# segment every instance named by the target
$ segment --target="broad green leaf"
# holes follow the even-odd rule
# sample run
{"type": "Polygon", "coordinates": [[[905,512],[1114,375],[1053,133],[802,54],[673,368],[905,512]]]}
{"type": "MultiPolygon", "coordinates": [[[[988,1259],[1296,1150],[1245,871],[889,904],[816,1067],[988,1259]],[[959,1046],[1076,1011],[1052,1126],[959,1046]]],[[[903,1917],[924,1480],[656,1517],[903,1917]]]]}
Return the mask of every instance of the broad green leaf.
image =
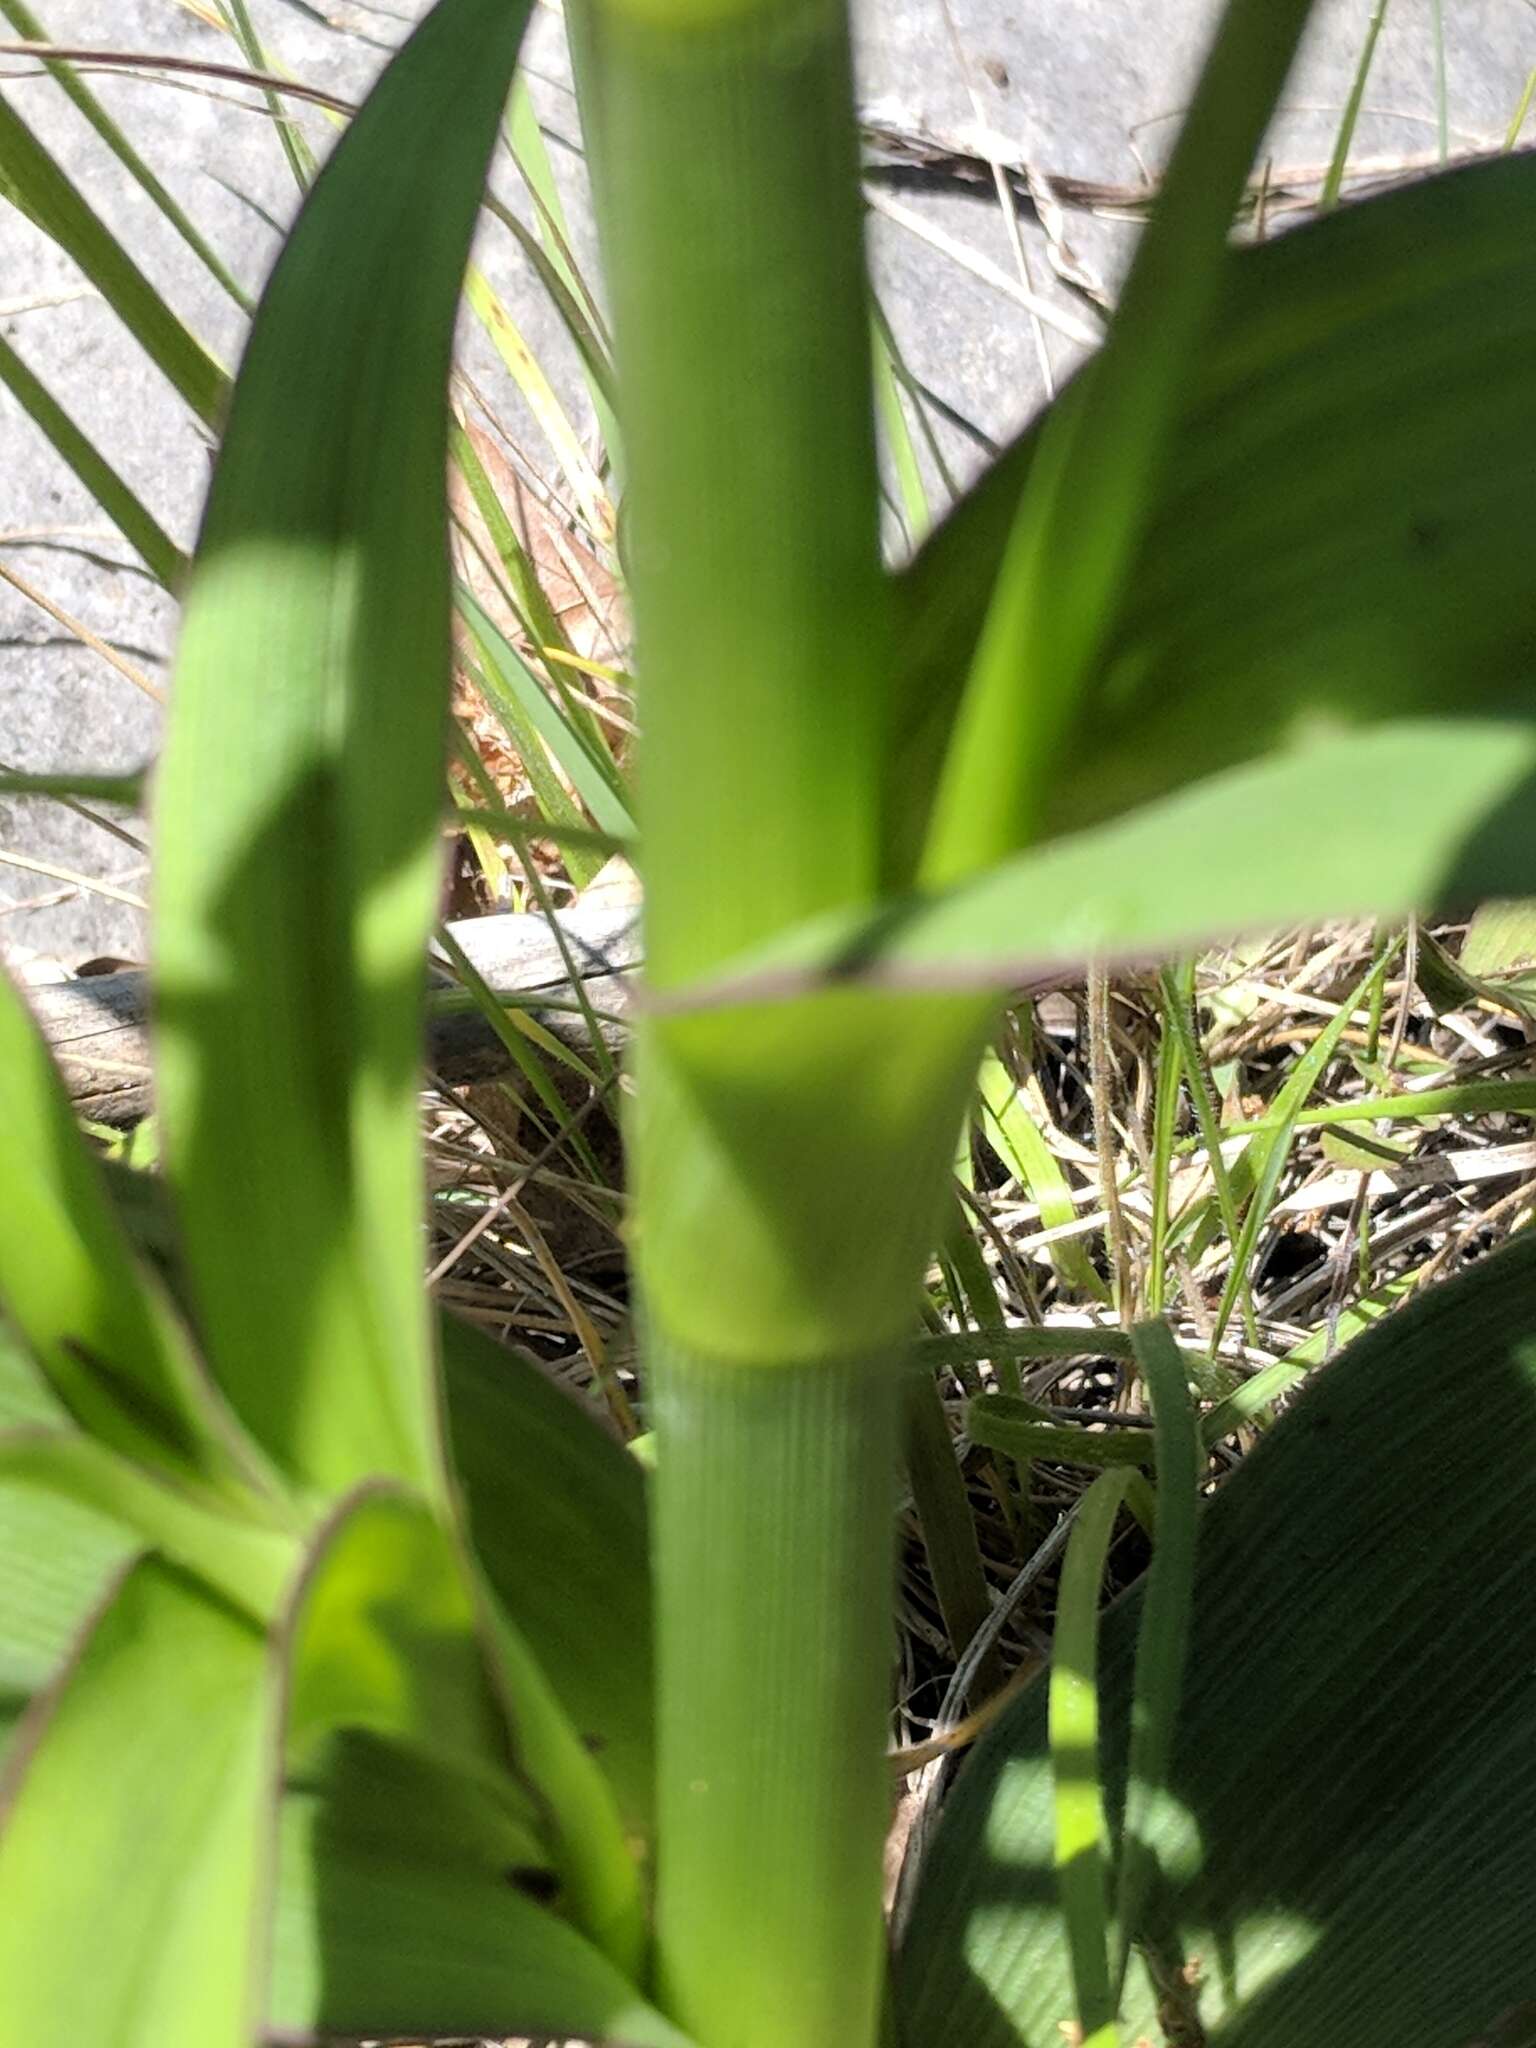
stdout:
{"type": "Polygon", "coordinates": [[[0,1303],[60,1402],[80,1425],[128,1456],[228,1490],[237,1487],[237,1452],[222,1405],[209,1385],[184,1329],[156,1283],[140,1268],[111,1208],[99,1170],[76,1126],[69,1099],[27,1008],[8,980],[0,974],[0,1303]]]}
{"type": "MultiPolygon", "coordinates": [[[[1530,1741],[1530,1673],[1536,1666],[1536,1612],[1525,1593],[1536,1536],[1536,1233],[1526,1232],[1465,1274],[1377,1322],[1320,1375],[1214,1498],[1200,1522],[1186,1686],[1166,1791],[1146,1830],[1161,1869],[1138,1927],[1122,2016],[1125,2038],[1203,2040],[1212,2048],[1281,2048],[1348,2041],[1358,2048],[1470,2048],[1536,2000],[1526,1869],[1536,1814],[1536,1757],[1530,1741]]],[[[970,2048],[1058,2048],[1072,1993],[1050,1881],[1051,1806],[1042,1685],[1013,1705],[962,1770],[933,1845],[898,1964],[898,1991],[907,2041],[964,2040],[970,2048]]],[[[1128,1714],[1141,1595],[1135,1590],[1103,1617],[1101,1756],[1112,1830],[1123,1811],[1128,1714]]]]}
{"type": "Polygon", "coordinates": [[[300,1559],[296,1535],[244,1519],[185,1492],[174,1480],[148,1471],[79,1431],[56,1428],[0,1428],[0,1490],[25,1491],[114,1519],[142,1548],[155,1550],[261,1624],[272,1618],[300,1559]]]}
{"type": "Polygon", "coordinates": [[[317,1752],[338,1728],[361,1729],[406,1740],[451,1766],[474,1771],[501,1784],[503,1797],[539,1814],[566,1906],[596,1940],[639,1961],[638,1867],[625,1846],[599,1771],[562,1714],[537,1664],[499,1616],[480,1617],[470,1581],[451,1539],[424,1503],[393,1491],[373,1490],[353,1498],[324,1533],[294,1608],[288,1639],[287,1753],[290,1769],[306,1775],[317,1752]]]}
{"type": "Polygon", "coordinates": [[[158,1561],[131,1569],[89,1632],[53,1695],[39,1700],[10,1753],[0,1793],[0,2038],[9,2043],[94,2042],[117,2048],[249,2048],[257,2010],[275,1732],[264,1637],[215,1599],[158,1561]]]}
{"type": "Polygon", "coordinates": [[[468,1539],[503,1610],[519,1630],[569,1717],[614,1787],[627,1828],[650,1835],[654,1769],[648,1528],[643,1472],[593,1411],[560,1388],[525,1354],[502,1347],[469,1324],[443,1317],[441,1339],[447,1436],[468,1539]]]}
{"type": "Polygon", "coordinates": [[[286,1751],[290,1767],[303,1771],[314,1749],[338,1727],[362,1728],[419,1741],[446,1759],[493,1765],[509,1762],[506,1733],[487,1675],[474,1607],[453,1546],[424,1503],[390,1489],[363,1492],[344,1505],[320,1537],[288,1621],[286,1751]]]}
{"type": "Polygon", "coordinates": [[[72,259],[205,426],[217,428],[228,397],[229,378],[175,314],[8,101],[0,97],[0,194],[26,215],[72,259]]]}
{"type": "Polygon", "coordinates": [[[1108,339],[1082,375],[1077,402],[1048,412],[1010,530],[944,759],[920,871],[925,882],[948,883],[1041,836],[1064,743],[1088,727],[1088,698],[1120,609],[1126,574],[1155,510],[1167,457],[1183,408],[1189,363],[1200,354],[1219,294],[1232,219],[1308,18],[1312,0],[1230,0],[1219,20],[1153,214],[1124,287],[1108,339]]]}
{"type": "MultiPolygon", "coordinates": [[[[1187,406],[1078,729],[1054,757],[1047,821],[1052,830],[1071,829],[1306,733],[1383,717],[1495,715],[1528,706],[1532,569],[1523,536],[1536,391],[1527,369],[1536,343],[1536,245],[1525,231],[1536,179],[1530,156],[1485,163],[1385,195],[1233,255],[1205,349],[1186,367],[1187,406]]],[[[935,534],[896,587],[903,617],[898,815],[921,819],[1020,495],[1042,440],[1038,426],[1017,442],[935,534]]],[[[1086,387],[1080,380],[1059,403],[1079,407],[1086,387]]]]}
{"type": "Polygon", "coordinates": [[[1536,838],[1529,825],[1536,767],[1536,719],[1400,722],[1313,744],[1222,773],[1134,812],[1019,855],[947,893],[893,900],[874,916],[845,913],[812,922],[679,1000],[678,1008],[798,997],[816,985],[858,983],[931,992],[1049,984],[1090,958],[1131,961],[1332,915],[1376,913],[1388,919],[1536,886],[1536,838]]]}
{"type": "Polygon", "coordinates": [[[118,1521],[56,1494],[0,1480],[0,1761],[13,1735],[19,1717],[33,1695],[56,1675],[82,1629],[143,1543],[118,1521]]]}
{"type": "Polygon", "coordinates": [[[648,2005],[641,1992],[573,1928],[536,1902],[546,1874],[520,1838],[516,1822],[430,1758],[354,1735],[330,1746],[284,1797],[268,2030],[285,2044],[339,2039],[505,2038],[508,2034],[575,2035],[642,2048],[690,2048],[682,2035],[648,2005]]]}
{"type": "Polygon", "coordinates": [[[521,0],[441,0],[390,66],[318,179],[265,294],[242,367],[189,594],[157,808],[159,1084],[168,1164],[182,1204],[186,1261],[211,1360],[234,1405],[286,1471],[325,1491],[382,1471],[434,1485],[428,1318],[419,1276],[422,1180],[416,1106],[426,939],[434,916],[449,669],[449,573],[446,549],[446,393],[454,315],[484,175],[527,11],[521,0]]]}
{"type": "MultiPolygon", "coordinates": [[[[97,1608],[110,1580],[122,1571],[139,1545],[132,1533],[107,1514],[51,1492],[0,1478],[0,1757],[27,1699],[54,1674],[87,1618],[97,1608]]],[[[68,1418],[14,1335],[0,1321],[0,1431],[59,1429],[68,1418]]]]}

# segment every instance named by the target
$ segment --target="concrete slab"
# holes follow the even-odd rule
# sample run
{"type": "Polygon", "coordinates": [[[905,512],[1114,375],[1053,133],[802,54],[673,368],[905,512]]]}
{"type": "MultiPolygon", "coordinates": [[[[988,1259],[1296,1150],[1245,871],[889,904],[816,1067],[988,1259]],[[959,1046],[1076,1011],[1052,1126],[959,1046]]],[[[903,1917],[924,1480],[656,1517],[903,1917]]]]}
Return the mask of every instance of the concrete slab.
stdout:
{"type": "MultiPolygon", "coordinates": [[[[1164,151],[1216,8],[1212,0],[863,0],[858,24],[862,99],[903,136],[1016,154],[1046,172],[1135,187],[1164,151]]],[[[205,436],[99,301],[83,296],[67,259],[12,209],[0,208],[0,327],[181,543],[190,543],[209,468],[205,436]]],[[[1027,418],[1082,347],[901,222],[878,214],[871,225],[877,288],[909,368],[956,417],[997,438],[1027,418]]],[[[246,285],[258,287],[297,195],[270,119],[231,87],[97,74],[89,82],[246,285]]],[[[116,647],[153,682],[164,678],[175,612],[9,396],[0,392],[0,560],[116,647]]],[[[0,761],[23,768],[134,767],[152,754],[159,716],[153,702],[12,587],[0,582],[0,761]]],[[[237,358],[243,319],[46,77],[1,58],[4,90],[195,330],[228,362],[237,358]]],[[[1449,150],[1484,148],[1503,134],[1536,56],[1536,13],[1522,0],[1458,0],[1444,11],[1444,68],[1449,150]]],[[[359,0],[251,0],[251,11],[276,63],[307,82],[355,99],[423,2],[365,5],[359,0]]],[[[1436,0],[1396,0],[1378,49],[1355,155],[1432,161],[1438,148],[1436,0]]],[[[143,955],[144,918],[132,905],[31,870],[0,864],[0,947],[12,956],[143,955]]],[[[1325,161],[1371,12],[1371,0],[1324,0],[1269,148],[1281,168],[1325,161]]],[[[167,0],[34,0],[57,43],[231,60],[230,42],[190,7],[167,0]]],[[[57,805],[0,798],[0,851],[94,877],[132,898],[145,888],[145,854],[57,805]]],[[[923,225],[1017,280],[1017,257],[997,197],[984,182],[969,191],[881,190],[923,225]]],[[[580,213],[574,110],[557,17],[540,11],[528,64],[561,179],[580,213]]],[[[502,231],[483,237],[485,264],[576,410],[584,405],[569,348],[502,231]]],[[[1076,212],[1064,227],[1080,266],[1112,293],[1135,229],[1076,212]]],[[[468,364],[539,469],[548,459],[480,336],[466,333],[468,364]]],[[[1083,327],[1086,306],[1055,277],[1045,236],[1026,220],[1021,240],[1030,280],[1065,322],[1083,327]]],[[[948,428],[945,442],[961,467],[979,460],[977,438],[948,428]]],[[[334,132],[312,108],[300,123],[318,149],[334,132]]]]}

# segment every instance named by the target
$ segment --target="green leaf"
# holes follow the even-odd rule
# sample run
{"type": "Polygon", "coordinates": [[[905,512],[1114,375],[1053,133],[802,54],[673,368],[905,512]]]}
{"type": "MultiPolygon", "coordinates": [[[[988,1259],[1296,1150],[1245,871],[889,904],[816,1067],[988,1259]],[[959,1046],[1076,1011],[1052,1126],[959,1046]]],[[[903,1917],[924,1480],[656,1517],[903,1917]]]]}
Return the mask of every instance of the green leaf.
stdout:
{"type": "MultiPolygon", "coordinates": [[[[979,1082],[985,1136],[996,1154],[1039,1208],[1041,1224],[1048,1229],[1075,1222],[1078,1214],[1068,1177],[1035,1119],[1033,1103],[993,1053],[983,1060],[979,1082]]],[[[1046,1251],[1063,1287],[1102,1302],[1109,1292],[1093,1265],[1088,1249],[1081,1239],[1068,1237],[1048,1246],[1046,1251]]]]}
{"type": "Polygon", "coordinates": [[[1091,690],[1120,609],[1128,568],[1155,512],[1168,453],[1181,415],[1191,359],[1198,359],[1217,302],[1232,219],[1312,6],[1310,0],[1229,0],[1220,17],[1153,214],[1124,287],[1108,339],[1083,374],[1076,403],[1049,411],[1001,560],[943,764],[920,874],[927,882],[948,882],[1040,837],[1065,740],[1075,731],[1098,742],[1091,690]]]}
{"type": "Polygon", "coordinates": [[[1034,1459],[1100,1469],[1124,1466],[1153,1466],[1157,1450],[1151,1431],[1139,1428],[1101,1429],[1054,1422],[1037,1404],[1017,1396],[990,1394],[973,1399],[967,1408],[967,1430],[975,1443],[1018,1459],[1034,1459]]]}
{"type": "Polygon", "coordinates": [[[169,590],[179,586],[187,567],[186,557],[108,460],[4,338],[0,336],[0,380],[96,502],[138,552],[154,577],[169,590]]]}
{"type": "Polygon", "coordinates": [[[0,1798],[0,2040],[112,2043],[112,2048],[249,2048],[256,2016],[274,1730],[263,1635],[174,1571],[153,1560],[133,1567],[99,1616],[53,1696],[39,1701],[10,1754],[0,1798]]]}
{"type": "Polygon", "coordinates": [[[143,1545],[122,1523],[57,1494],[0,1480],[0,1762],[29,1699],[57,1675],[70,1649],[116,1579],[143,1545]]]}
{"type": "Polygon", "coordinates": [[[40,1427],[0,1430],[0,1489],[34,1491],[114,1519],[145,1548],[157,1551],[262,1624],[273,1616],[300,1558],[296,1537],[218,1509],[75,1430],[40,1427]]]}
{"type": "Polygon", "coordinates": [[[1459,956],[1459,965],[1467,975],[1482,980],[1520,968],[1529,969],[1536,964],[1536,903],[1529,899],[1494,901],[1483,905],[1470,922],[1459,956]]]}
{"type": "Polygon", "coordinates": [[[1373,913],[1389,918],[1536,887],[1536,837],[1528,826],[1536,760],[1536,722],[1467,719],[1392,723],[1227,771],[1120,818],[1019,855],[944,894],[893,900],[876,914],[840,913],[807,924],[677,1001],[677,1008],[796,997],[818,984],[855,982],[930,991],[1045,985],[1080,972],[1084,959],[1135,960],[1332,915],[1373,913]]]}
{"type": "MultiPolygon", "coordinates": [[[[218,255],[146,163],[99,100],[83,82],[74,64],[55,60],[43,60],[50,75],[177,234],[242,311],[249,313],[252,308],[242,289],[218,255]]],[[[0,10],[22,38],[34,41],[51,40],[42,23],[21,0],[0,0],[0,10]]]]}
{"type": "Polygon", "coordinates": [[[1216,1348],[1247,1282],[1258,1237],[1270,1218],[1271,1205],[1294,1140],[1299,1115],[1330,1065],[1354,1012],[1369,996],[1371,985],[1383,970],[1388,951],[1395,950],[1395,940],[1380,948],[1369,970],[1286,1073],[1286,1077],[1245,1151],[1245,1164],[1252,1177],[1252,1191],[1231,1251],[1231,1266],[1212,1325],[1211,1345],[1216,1348]]]}
{"type": "Polygon", "coordinates": [[[1204,1461],[1189,1384],[1179,1350],[1167,1326],[1157,1322],[1139,1325],[1133,1333],[1137,1361],[1153,1405],[1158,1455],[1155,1536],[1152,1562],[1146,1577],[1134,1675],[1126,1801],[1115,1910],[1117,1937],[1113,1977],[1118,2004],[1130,1951],[1131,1930],[1140,1924],[1147,1891],[1156,1876],[1156,1851],[1151,1836],[1167,1785],[1186,1670],[1196,1544],[1198,1496],[1204,1461]]]}
{"type": "Polygon", "coordinates": [[[339,1490],[376,1471],[435,1484],[428,1318],[419,1276],[422,1177],[416,1111],[426,940],[434,916],[450,659],[445,494],[448,375],[455,308],[486,168],[527,12],[525,0],[442,0],[394,60],[324,169],[274,272],[250,339],[212,492],[185,618],[157,808],[159,1083],[168,1162],[181,1200],[188,1271],[213,1364],[233,1403],[284,1469],[320,1490],[339,1490]]]}
{"type": "Polygon", "coordinates": [[[1098,1605],[1111,1536],[1128,1487],[1125,1472],[1106,1472],[1094,1481],[1078,1505],[1061,1574],[1048,1691],[1055,1873],[1071,1966],[1073,2001],[1083,2048],[1115,2048],[1114,2001],[1110,1980],[1107,1880],[1109,1848],[1098,1757],[1098,1605]]]}
{"type": "Polygon", "coordinates": [[[26,1006],[4,975],[0,975],[0,1302],[60,1402],[80,1425],[129,1457],[229,1491],[238,1489],[239,1446],[178,1318],[154,1281],[136,1262],[107,1197],[99,1169],[78,1131],[68,1097],[26,1006]]]}
{"type": "Polygon", "coordinates": [[[626,1826],[644,1837],[651,1831],[654,1765],[648,1529],[644,1475],[633,1457],[609,1434],[597,1413],[557,1386],[527,1355],[499,1345],[472,1326],[445,1315],[441,1329],[446,1425],[467,1535],[497,1599],[536,1657],[561,1705],[613,1785],[626,1826]]]}
{"type": "MultiPolygon", "coordinates": [[[[1315,728],[1435,711],[1467,719],[1527,706],[1533,568],[1522,538],[1536,392],[1527,370],[1536,341],[1536,245],[1524,230],[1536,184],[1536,160],[1493,160],[1377,198],[1233,255],[1206,347],[1183,371],[1189,395],[1151,518],[1082,714],[1083,731],[1054,757],[1047,821],[1053,831],[1079,826],[1315,728]]],[[[940,528],[896,587],[903,617],[898,815],[921,821],[1020,495],[1042,441],[1039,426],[1020,439],[940,528]]],[[[1059,403],[1082,405],[1081,381],[1059,403]]]]}
{"type": "MultiPolygon", "coordinates": [[[[1306,2041],[1467,2048],[1536,1997],[1525,1873],[1536,1814],[1536,1757],[1530,1742],[1530,1673],[1536,1666],[1536,1610],[1524,1595],[1536,1533],[1536,1233],[1526,1232],[1467,1273],[1378,1322],[1319,1376],[1215,1497],[1200,1525],[1185,1696],[1165,1795],[1147,1828],[1161,1871],[1139,1925],[1122,2018],[1127,2038],[1205,2040],[1211,2048],[1289,2048],[1306,2041]]],[[[1057,2048],[1072,1994],[1051,1887],[1051,1806],[1042,1686],[1012,1706],[964,1769],[943,1816],[898,1963],[899,1993],[908,2041],[964,2040],[970,2048],[1057,2048]]],[[[1123,1804],[1133,1657],[1143,1598],[1135,1590],[1103,1617],[1101,1758],[1112,1827],[1123,1804]]]]}
{"type": "Polygon", "coordinates": [[[229,377],[176,315],[7,100],[0,98],[0,194],[26,215],[71,258],[206,427],[217,428],[228,397],[229,377]]]}
{"type": "Polygon", "coordinates": [[[574,2035],[630,2044],[630,2048],[689,2048],[683,2036],[648,2005],[637,1989],[573,1928],[534,1902],[543,1877],[507,1816],[434,1760],[370,1737],[350,1736],[330,1745],[284,1799],[268,2032],[283,2044],[340,2039],[503,2038],[509,2034],[574,2035]]]}
{"type": "Polygon", "coordinates": [[[634,822],[611,762],[561,706],[557,705],[527,663],[463,584],[456,591],[456,603],[485,660],[481,678],[489,703],[505,723],[509,734],[525,748],[531,743],[543,743],[567,775],[600,831],[620,838],[633,835],[634,822]]]}
{"type": "Polygon", "coordinates": [[[358,1728],[409,1740],[445,1763],[489,1776],[539,1815],[567,1908],[596,1941],[626,1963],[640,1958],[638,1866],[627,1850],[602,1775],[559,1708],[543,1673],[502,1614],[481,1614],[472,1582],[451,1539],[424,1502],[377,1488],[353,1497],[324,1533],[295,1606],[290,1628],[287,1751],[290,1767],[304,1774],[336,1728],[358,1728]]]}
{"type": "Polygon", "coordinates": [[[286,1749],[290,1767],[304,1770],[314,1748],[339,1727],[363,1728],[417,1740],[445,1758],[498,1766],[509,1762],[506,1733],[486,1672],[474,1606],[453,1546],[424,1502],[381,1488],[355,1496],[339,1510],[318,1541],[289,1620],[286,1749]]]}

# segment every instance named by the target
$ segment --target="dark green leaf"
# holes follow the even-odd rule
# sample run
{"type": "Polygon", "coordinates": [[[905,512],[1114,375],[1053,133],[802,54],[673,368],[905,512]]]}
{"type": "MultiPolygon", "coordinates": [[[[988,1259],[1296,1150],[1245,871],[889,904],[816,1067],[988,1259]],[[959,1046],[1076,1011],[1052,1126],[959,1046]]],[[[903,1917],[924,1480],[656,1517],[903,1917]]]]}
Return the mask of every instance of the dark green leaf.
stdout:
{"type": "Polygon", "coordinates": [[[543,1906],[548,1866],[530,1856],[515,1820],[434,1761],[372,1738],[353,1736],[331,1745],[284,1800],[269,2034],[282,2044],[336,2039],[503,2038],[509,2034],[578,2035],[643,2048],[689,2048],[684,2039],[595,1948],[543,1906]]]}
{"type": "MultiPolygon", "coordinates": [[[[1462,718],[1528,710],[1535,570],[1524,541],[1536,420],[1536,242],[1526,230],[1536,186],[1536,159],[1526,156],[1473,166],[1347,209],[1234,256],[1206,350],[1188,369],[1189,405],[1080,727],[1055,758],[1048,816],[1052,830],[1070,829],[1315,729],[1435,711],[1462,718]]],[[[1040,434],[1025,434],[938,531],[897,585],[905,617],[900,814],[920,829],[955,704],[1040,434]]]]}
{"type": "Polygon", "coordinates": [[[537,1814],[569,1911],[606,1948],[626,1962],[640,1954],[638,1867],[623,1840],[607,1785],[552,1695],[543,1671],[502,1616],[479,1614],[470,1581],[452,1541],[423,1502],[377,1488],[348,1502],[324,1533],[294,1608],[289,1633],[288,1763],[302,1777],[338,1728],[360,1729],[403,1739],[448,1764],[490,1779],[504,1799],[537,1814]]]}
{"type": "MultiPolygon", "coordinates": [[[[1162,1869],[1139,1927],[1122,2016],[1126,2036],[1243,2048],[1350,2042],[1360,2048],[1470,2048],[1536,1997],[1526,1874],[1536,1815],[1536,1753],[1530,1739],[1530,1673],[1536,1666],[1536,1610],[1525,1594],[1536,1537],[1536,1233],[1526,1233],[1479,1267],[1377,1323],[1326,1369],[1217,1496],[1201,1522],[1186,1692],[1168,1783],[1147,1832],[1162,1869]]],[[[968,2048],[1057,2048],[1073,1995],[1052,1887],[1050,1786],[1042,1685],[1012,1707],[961,1773],[934,1844],[898,1964],[907,2041],[964,2041],[968,2048]]],[[[1141,1598],[1133,1591],[1104,1617],[1102,1755],[1112,1828],[1123,1811],[1128,1710],[1141,1598]]]]}
{"type": "Polygon", "coordinates": [[[1094,683],[1119,614],[1126,575],[1160,502],[1167,458],[1184,410],[1189,363],[1200,358],[1223,277],[1230,225],[1311,9],[1311,0],[1229,0],[1219,17],[1150,225],[1140,243],[1107,340],[1082,376],[1075,403],[1053,408],[1043,419],[1027,486],[1020,493],[951,735],[919,873],[925,883],[947,884],[1040,837],[1047,824],[1063,743],[1087,729],[1098,744],[1094,683]]]}
{"type": "Polygon", "coordinates": [[[652,1809],[653,1747],[648,1532],[643,1473],[592,1410],[555,1385],[527,1355],[500,1346],[471,1326],[445,1316],[441,1326],[447,1428],[469,1539],[499,1601],[537,1658],[567,1715],[597,1756],[619,1799],[627,1827],[648,1836],[652,1809]]]}

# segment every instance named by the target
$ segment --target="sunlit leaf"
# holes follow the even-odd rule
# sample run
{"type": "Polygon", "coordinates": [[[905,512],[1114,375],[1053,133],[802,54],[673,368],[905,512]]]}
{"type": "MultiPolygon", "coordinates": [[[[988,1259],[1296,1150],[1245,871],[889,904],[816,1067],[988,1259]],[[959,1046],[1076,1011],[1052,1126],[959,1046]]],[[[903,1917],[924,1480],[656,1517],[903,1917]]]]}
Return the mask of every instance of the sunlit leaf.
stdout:
{"type": "MultiPolygon", "coordinates": [[[[1470,2048],[1536,1999],[1525,1870],[1536,1816],[1536,1756],[1530,1743],[1529,1675],[1536,1662],[1536,1615],[1524,1593],[1536,1531],[1536,1234],[1525,1233],[1469,1272],[1377,1322],[1320,1375],[1219,1492],[1200,1525],[1186,1685],[1166,1792],[1149,1813],[1146,1839],[1160,1866],[1138,1925],[1122,2017],[1125,2037],[1205,2042],[1212,2048],[1291,2048],[1304,2041],[1470,2048]]],[[[1013,1705],[961,1772],[933,1846],[897,1968],[907,2041],[964,2040],[970,2048],[1058,2048],[1073,1998],[1050,1872],[1052,1816],[1042,1684],[1013,1705]]],[[[1142,1598],[1134,1590],[1103,1617],[1101,1757],[1112,1833],[1123,1813],[1132,1666],[1142,1598]]]]}

